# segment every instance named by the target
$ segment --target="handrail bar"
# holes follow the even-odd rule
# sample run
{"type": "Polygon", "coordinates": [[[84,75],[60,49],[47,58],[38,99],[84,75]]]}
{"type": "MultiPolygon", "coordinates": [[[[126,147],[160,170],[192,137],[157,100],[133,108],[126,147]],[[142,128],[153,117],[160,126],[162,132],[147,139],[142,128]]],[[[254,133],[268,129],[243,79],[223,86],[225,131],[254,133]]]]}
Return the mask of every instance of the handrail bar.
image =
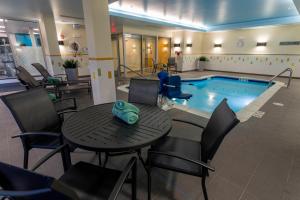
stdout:
{"type": "Polygon", "coordinates": [[[269,86],[270,86],[274,79],[278,77],[286,72],[289,72],[289,77],[287,85],[287,87],[289,87],[291,82],[293,71],[293,69],[291,68],[287,68],[278,74],[272,77],[269,81],[268,87],[269,86]]]}
{"type": "Polygon", "coordinates": [[[139,76],[143,78],[144,78],[146,77],[141,74],[135,71],[129,67],[121,64],[120,67],[123,67],[134,73],[139,76]]]}

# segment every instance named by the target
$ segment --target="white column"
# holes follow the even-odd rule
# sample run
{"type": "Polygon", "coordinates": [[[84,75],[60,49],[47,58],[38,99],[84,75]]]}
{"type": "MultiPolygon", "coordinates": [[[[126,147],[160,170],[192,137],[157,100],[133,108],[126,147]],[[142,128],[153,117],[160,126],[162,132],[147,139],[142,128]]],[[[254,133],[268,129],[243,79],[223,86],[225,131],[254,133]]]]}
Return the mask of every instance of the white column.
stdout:
{"type": "Polygon", "coordinates": [[[113,102],[116,100],[116,93],[113,62],[112,53],[111,34],[110,27],[110,21],[108,9],[108,0],[82,0],[86,30],[88,46],[89,62],[89,68],[91,76],[93,96],[94,104],[99,104],[113,102]]]}
{"type": "Polygon", "coordinates": [[[46,61],[47,69],[52,75],[57,74],[63,74],[65,73],[63,68],[62,67],[62,62],[61,54],[59,48],[57,34],[56,28],[55,21],[53,14],[45,14],[41,16],[40,27],[41,34],[43,45],[46,61]]]}

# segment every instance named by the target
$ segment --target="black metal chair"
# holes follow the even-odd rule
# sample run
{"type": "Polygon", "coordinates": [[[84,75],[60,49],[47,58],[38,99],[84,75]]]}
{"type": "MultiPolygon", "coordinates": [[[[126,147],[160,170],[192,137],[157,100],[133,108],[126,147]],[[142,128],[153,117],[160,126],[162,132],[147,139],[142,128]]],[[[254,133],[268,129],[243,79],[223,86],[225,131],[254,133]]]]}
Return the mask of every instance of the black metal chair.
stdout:
{"type": "Polygon", "coordinates": [[[139,79],[135,78],[137,79],[131,79],[130,81],[128,98],[128,102],[133,103],[137,103],[151,105],[157,105],[159,89],[159,81],[157,80],[143,79],[139,79]]]}
{"type": "MultiPolygon", "coordinates": [[[[132,78],[130,81],[129,89],[128,102],[132,103],[147,104],[145,105],[155,106],[157,105],[159,89],[159,81],[157,80],[144,79],[132,78]]],[[[140,150],[136,151],[132,151],[114,152],[107,152],[106,151],[105,156],[104,167],[108,161],[108,157],[118,156],[137,153],[138,153],[140,156],[141,152],[140,150]]],[[[100,152],[100,156],[99,160],[101,160],[101,154],[100,152]]]]}
{"type": "Polygon", "coordinates": [[[124,183],[130,179],[132,186],[132,199],[136,200],[136,181],[137,173],[136,158],[132,158],[125,167],[123,171],[99,167],[85,162],[80,162],[72,166],[57,180],[51,177],[38,174],[33,172],[55,154],[60,151],[66,151],[67,145],[63,145],[48,154],[43,158],[33,167],[32,171],[30,171],[26,170],[0,162],[0,199],[27,200],[105,200],[103,199],[112,200],[116,200],[121,190],[124,183]]]}
{"type": "Polygon", "coordinates": [[[208,170],[214,171],[214,169],[207,163],[213,159],[213,158],[224,138],[239,122],[234,112],[229,107],[225,98],[217,107],[214,111],[206,127],[205,128],[197,124],[181,120],[175,119],[174,120],[193,125],[203,129],[201,140],[200,142],[186,139],[167,136],[154,145],[152,145],[148,152],[148,158],[147,162],[149,167],[148,172],[148,196],[151,200],[151,168],[156,167],[182,173],[200,177],[202,178],[202,188],[205,200],[208,200],[205,182],[206,178],[208,175],[208,170]]]}
{"type": "Polygon", "coordinates": [[[34,148],[47,149],[54,149],[63,144],[63,140],[61,132],[61,127],[63,118],[63,114],[70,112],[74,112],[75,110],[64,111],[60,113],[57,112],[53,104],[49,98],[47,92],[44,88],[36,88],[17,93],[11,94],[5,96],[1,96],[2,101],[4,102],[11,112],[17,123],[22,133],[22,134],[12,137],[15,138],[21,138],[24,150],[24,168],[28,168],[28,163],[29,151],[34,148]]]}
{"type": "Polygon", "coordinates": [[[177,71],[177,67],[176,58],[174,57],[169,57],[168,59],[168,63],[166,65],[167,69],[167,73],[168,72],[172,70],[169,70],[173,68],[175,73],[177,73],[178,69],[177,71]]]}

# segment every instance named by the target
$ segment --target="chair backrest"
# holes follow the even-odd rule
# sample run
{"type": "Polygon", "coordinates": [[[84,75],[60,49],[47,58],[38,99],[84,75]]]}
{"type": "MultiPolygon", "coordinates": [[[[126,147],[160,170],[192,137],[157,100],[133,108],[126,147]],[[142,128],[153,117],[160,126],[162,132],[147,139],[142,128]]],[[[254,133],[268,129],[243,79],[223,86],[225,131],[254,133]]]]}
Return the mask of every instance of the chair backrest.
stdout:
{"type": "Polygon", "coordinates": [[[173,97],[175,98],[181,94],[181,77],[179,76],[171,76],[168,78],[168,82],[167,84],[171,86],[175,86],[173,87],[167,87],[167,95],[169,98],[173,98],[173,97]]]}
{"type": "Polygon", "coordinates": [[[239,121],[236,116],[236,115],[230,108],[227,103],[227,99],[223,99],[221,103],[217,106],[212,115],[205,129],[203,130],[201,142],[201,157],[202,161],[207,162],[208,160],[212,160],[212,159],[223,140],[226,135],[239,123],[239,121]]]}
{"type": "Polygon", "coordinates": [[[174,57],[169,57],[168,60],[168,64],[169,66],[172,65],[170,66],[176,65],[176,58],[174,57]]]}
{"type": "Polygon", "coordinates": [[[52,177],[42,175],[26,170],[13,166],[0,162],[0,197],[9,197],[17,200],[20,199],[25,200],[23,199],[30,200],[38,200],[42,199],[44,200],[63,199],[67,199],[65,196],[51,189],[51,186],[54,180],[52,177]]]}
{"type": "Polygon", "coordinates": [[[52,77],[51,76],[44,66],[42,64],[38,63],[32,63],[32,66],[35,67],[36,70],[42,75],[45,80],[47,80],[48,77],[52,77]]]}
{"type": "Polygon", "coordinates": [[[33,88],[41,86],[39,82],[36,80],[34,78],[26,69],[21,66],[17,66],[19,67],[16,67],[16,71],[17,71],[16,75],[20,82],[25,85],[29,88],[33,88]]]}
{"type": "Polygon", "coordinates": [[[134,103],[138,103],[150,105],[157,105],[159,89],[159,82],[158,80],[140,79],[132,79],[130,80],[129,91],[128,102],[134,103]]]}
{"type": "Polygon", "coordinates": [[[160,81],[160,85],[159,92],[161,94],[165,94],[166,90],[166,87],[164,85],[168,83],[168,80],[169,76],[168,72],[164,71],[162,71],[157,74],[157,75],[160,81]]]}
{"type": "Polygon", "coordinates": [[[50,131],[54,129],[54,127],[60,127],[60,121],[56,111],[54,105],[49,98],[47,91],[43,88],[36,88],[31,90],[23,91],[18,93],[10,94],[5,96],[1,96],[1,98],[6,105],[10,110],[22,132],[39,131],[50,131]]]}

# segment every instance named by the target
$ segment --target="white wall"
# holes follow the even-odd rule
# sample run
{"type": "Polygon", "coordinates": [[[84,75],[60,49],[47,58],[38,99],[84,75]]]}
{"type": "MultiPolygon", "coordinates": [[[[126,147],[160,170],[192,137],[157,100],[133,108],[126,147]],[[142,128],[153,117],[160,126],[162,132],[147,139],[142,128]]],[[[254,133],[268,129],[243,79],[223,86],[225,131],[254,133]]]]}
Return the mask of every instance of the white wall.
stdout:
{"type": "MultiPolygon", "coordinates": [[[[278,42],[285,41],[300,41],[300,25],[285,25],[287,26],[268,27],[248,29],[243,29],[227,31],[203,33],[187,32],[193,35],[193,47],[189,53],[184,50],[182,71],[192,70],[195,69],[195,61],[199,56],[203,55],[207,56],[210,60],[207,64],[207,69],[238,72],[273,75],[278,73],[285,68],[290,67],[294,69],[294,76],[300,77],[300,71],[298,67],[300,64],[300,46],[280,46],[278,42]],[[267,42],[267,47],[257,47],[256,42],[267,42]],[[222,48],[213,48],[214,43],[222,43],[222,48]],[[237,42],[241,40],[244,42],[244,46],[238,46],[237,42]],[[198,41],[201,41],[200,48],[198,41]]],[[[181,40],[186,40],[188,35],[186,31],[184,34],[181,34],[181,40]]],[[[178,39],[178,34],[173,34],[173,39],[178,39]]]]}

